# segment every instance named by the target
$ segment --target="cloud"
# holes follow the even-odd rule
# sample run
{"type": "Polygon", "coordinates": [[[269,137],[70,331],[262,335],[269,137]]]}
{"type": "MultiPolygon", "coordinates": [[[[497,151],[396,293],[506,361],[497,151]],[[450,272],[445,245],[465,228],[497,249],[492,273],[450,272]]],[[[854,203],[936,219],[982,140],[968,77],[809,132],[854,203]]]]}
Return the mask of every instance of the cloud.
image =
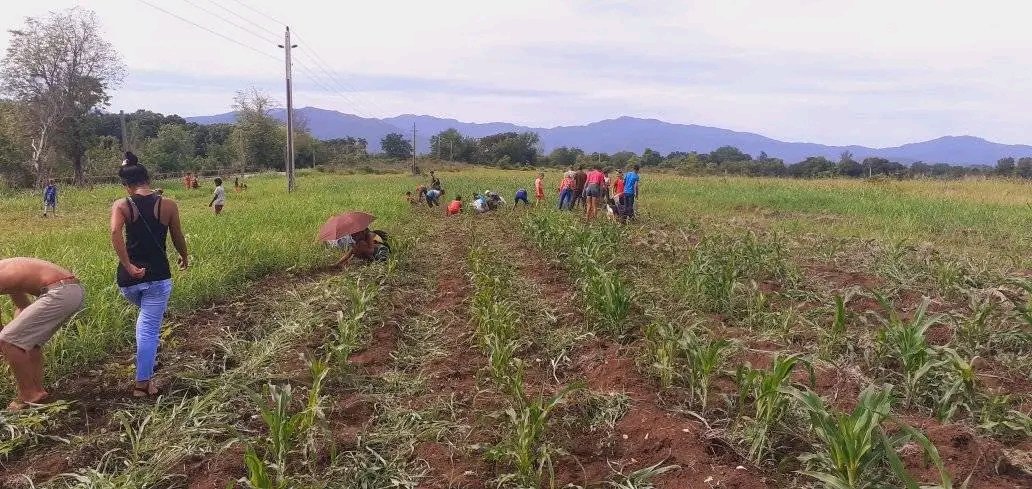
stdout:
{"type": "MultiPolygon", "coordinates": [[[[477,122],[502,120],[532,126],[568,125],[627,115],[661,118],[673,122],[713,125],[791,140],[887,146],[949,134],[974,134],[1005,142],[1029,142],[1032,114],[1015,108],[1032,105],[1032,59],[1026,55],[1032,32],[1023,24],[1032,12],[1032,3],[988,0],[976,4],[915,0],[768,1],[676,0],[527,0],[520,2],[481,2],[454,0],[435,2],[344,2],[243,0],[247,4],[291,25],[297,45],[296,103],[379,117],[408,113],[426,113],[477,122]]],[[[236,89],[255,84],[278,96],[282,91],[282,26],[235,3],[195,2],[247,28],[237,28],[181,0],[162,1],[162,7],[248,46],[232,43],[137,2],[94,0],[89,6],[97,11],[108,37],[123,54],[132,75],[115,95],[112,107],[155,107],[165,112],[212,113],[226,110],[236,89]]],[[[68,6],[71,0],[39,0],[4,6],[10,27],[21,17],[68,6]]]]}

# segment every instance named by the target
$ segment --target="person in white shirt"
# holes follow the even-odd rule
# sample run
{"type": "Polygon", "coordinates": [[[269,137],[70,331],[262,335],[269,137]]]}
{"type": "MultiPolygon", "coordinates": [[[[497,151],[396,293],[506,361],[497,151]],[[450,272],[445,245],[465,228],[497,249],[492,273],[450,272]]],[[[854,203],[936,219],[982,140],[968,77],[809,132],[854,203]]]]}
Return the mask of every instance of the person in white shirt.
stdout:
{"type": "Polygon", "coordinates": [[[208,207],[213,207],[216,215],[221,214],[226,200],[226,193],[221,178],[215,178],[214,182],[216,186],[213,193],[213,198],[208,207]]]}

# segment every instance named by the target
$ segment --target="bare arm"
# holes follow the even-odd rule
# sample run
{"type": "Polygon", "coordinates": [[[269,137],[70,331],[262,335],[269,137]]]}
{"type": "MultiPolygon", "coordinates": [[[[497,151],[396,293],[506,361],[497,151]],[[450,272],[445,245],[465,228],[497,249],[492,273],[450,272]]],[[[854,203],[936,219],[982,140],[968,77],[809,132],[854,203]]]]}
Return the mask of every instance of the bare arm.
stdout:
{"type": "Polygon", "coordinates": [[[175,202],[168,201],[169,229],[174,247],[180,255],[179,260],[180,269],[186,269],[189,265],[188,251],[184,233],[183,234],[178,206],[175,202]]]}
{"type": "Polygon", "coordinates": [[[336,267],[344,267],[350,260],[353,255],[353,251],[354,250],[350,249],[344,253],[342,257],[332,266],[336,267]]]}
{"type": "Polygon", "coordinates": [[[123,239],[123,231],[126,220],[125,213],[127,209],[122,200],[113,203],[110,220],[110,233],[111,243],[114,250],[121,265],[128,270],[132,264],[129,259],[125,243],[123,239]]]}

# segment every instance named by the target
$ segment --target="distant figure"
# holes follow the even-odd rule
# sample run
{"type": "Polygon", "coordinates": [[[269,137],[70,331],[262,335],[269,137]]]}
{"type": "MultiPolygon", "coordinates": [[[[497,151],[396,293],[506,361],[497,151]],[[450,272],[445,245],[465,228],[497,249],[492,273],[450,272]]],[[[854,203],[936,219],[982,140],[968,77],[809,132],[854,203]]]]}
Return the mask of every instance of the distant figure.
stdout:
{"type": "Polygon", "coordinates": [[[447,210],[447,214],[448,216],[461,214],[463,205],[461,195],[456,195],[455,199],[448,205],[447,210]]]}
{"type": "Polygon", "coordinates": [[[474,199],[471,205],[476,213],[480,214],[488,212],[489,208],[485,197],[478,194],[474,194],[474,199]]]}
{"type": "Polygon", "coordinates": [[[574,178],[570,174],[565,174],[559,185],[559,199],[558,208],[561,210],[572,210],[574,178]]]}
{"type": "Polygon", "coordinates": [[[223,187],[223,182],[221,178],[215,178],[214,182],[216,186],[214,190],[212,200],[209,204],[209,207],[214,207],[214,213],[217,215],[221,214],[226,201],[226,193],[223,187]]]}
{"type": "Polygon", "coordinates": [[[406,191],[405,195],[406,199],[406,201],[411,205],[409,206],[414,206],[418,204],[419,202],[417,198],[415,197],[411,191],[406,191]]]}
{"type": "Polygon", "coordinates": [[[44,208],[43,217],[48,217],[50,212],[56,216],[56,209],[58,193],[58,188],[54,179],[51,178],[43,191],[43,206],[44,208]]]}
{"type": "Polygon", "coordinates": [[[623,198],[624,214],[627,218],[635,218],[635,213],[636,197],[640,195],[639,182],[639,176],[640,166],[635,164],[630,172],[629,170],[624,176],[623,198]]]}
{"type": "Polygon", "coordinates": [[[421,184],[416,187],[417,202],[421,203],[426,201],[427,186],[421,184]]]}
{"type": "Polygon", "coordinates": [[[534,183],[535,193],[535,207],[539,206],[544,203],[545,194],[544,193],[544,173],[539,173],[534,183]]]}
{"type": "Polygon", "coordinates": [[[17,411],[46,400],[49,394],[43,387],[43,357],[41,348],[61,326],[83,307],[85,290],[73,273],[52,263],[33,258],[8,258],[0,261],[0,294],[9,295],[14,307],[14,318],[0,330],[0,350],[9,364],[15,379],[17,396],[8,406],[8,410],[17,411]],[[30,301],[30,296],[36,297],[35,301],[30,301]]]}
{"type": "Polygon", "coordinates": [[[515,193],[514,204],[514,210],[521,202],[528,207],[530,206],[527,190],[523,188],[519,188],[515,193]]]}
{"type": "Polygon", "coordinates": [[[234,180],[234,191],[239,192],[247,189],[247,187],[246,183],[242,182],[241,182],[239,177],[235,177],[234,180]]]}
{"type": "Polygon", "coordinates": [[[158,395],[158,388],[152,380],[164,315],[172,290],[172,273],[167,259],[166,242],[169,233],[179,256],[179,268],[184,271],[189,264],[186,240],[181,226],[179,210],[175,202],[161,197],[151,190],[149,173],[132,152],[128,152],[118,175],[129,196],[115,201],[111,209],[110,230],[111,242],[118,260],[116,281],[122,296],[140,309],[136,325],[136,380],[132,394],[135,398],[158,395]]]}
{"type": "Polygon", "coordinates": [[[435,173],[432,169],[429,173],[430,181],[430,189],[435,189],[439,191],[443,190],[440,179],[435,176],[435,173]]]}
{"type": "Polygon", "coordinates": [[[436,188],[432,188],[426,191],[426,202],[428,207],[434,207],[440,205],[440,198],[444,191],[436,188]]]}
{"type": "Polygon", "coordinates": [[[584,191],[585,205],[585,216],[590,220],[594,219],[597,215],[599,205],[602,198],[602,189],[605,185],[605,177],[599,166],[596,164],[586,176],[586,183],[584,191]]]}
{"type": "Polygon", "coordinates": [[[585,166],[581,164],[574,176],[573,199],[571,206],[571,209],[576,208],[579,201],[582,205],[586,203],[584,192],[587,179],[587,174],[584,170],[585,166]]]}
{"type": "Polygon", "coordinates": [[[489,210],[493,211],[505,206],[507,202],[500,195],[487,189],[484,193],[485,195],[485,201],[489,210]]]}
{"type": "Polygon", "coordinates": [[[192,172],[186,172],[183,178],[184,189],[191,189],[196,188],[196,178],[194,177],[192,172]]]}

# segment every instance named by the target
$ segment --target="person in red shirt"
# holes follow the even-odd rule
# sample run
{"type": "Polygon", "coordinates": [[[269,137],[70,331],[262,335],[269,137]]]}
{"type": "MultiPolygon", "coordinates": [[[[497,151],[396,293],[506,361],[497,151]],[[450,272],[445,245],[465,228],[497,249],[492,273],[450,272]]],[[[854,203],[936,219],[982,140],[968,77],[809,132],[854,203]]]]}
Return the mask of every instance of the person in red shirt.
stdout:
{"type": "Polygon", "coordinates": [[[447,215],[457,215],[461,213],[463,205],[461,196],[457,195],[453,201],[448,204],[447,211],[447,215]]]}
{"type": "Polygon", "coordinates": [[[544,173],[539,173],[537,177],[534,182],[535,194],[536,201],[535,202],[535,207],[536,207],[544,203],[544,182],[543,184],[544,173]]]}
{"type": "Polygon", "coordinates": [[[621,203],[623,199],[624,185],[624,181],[623,174],[622,170],[617,170],[616,175],[613,182],[613,189],[612,196],[616,202],[621,203]]]}
{"type": "Polygon", "coordinates": [[[586,176],[585,182],[585,186],[583,191],[585,199],[586,217],[590,220],[595,218],[597,214],[599,202],[602,196],[602,189],[605,184],[605,177],[599,166],[595,165],[586,176]]]}

